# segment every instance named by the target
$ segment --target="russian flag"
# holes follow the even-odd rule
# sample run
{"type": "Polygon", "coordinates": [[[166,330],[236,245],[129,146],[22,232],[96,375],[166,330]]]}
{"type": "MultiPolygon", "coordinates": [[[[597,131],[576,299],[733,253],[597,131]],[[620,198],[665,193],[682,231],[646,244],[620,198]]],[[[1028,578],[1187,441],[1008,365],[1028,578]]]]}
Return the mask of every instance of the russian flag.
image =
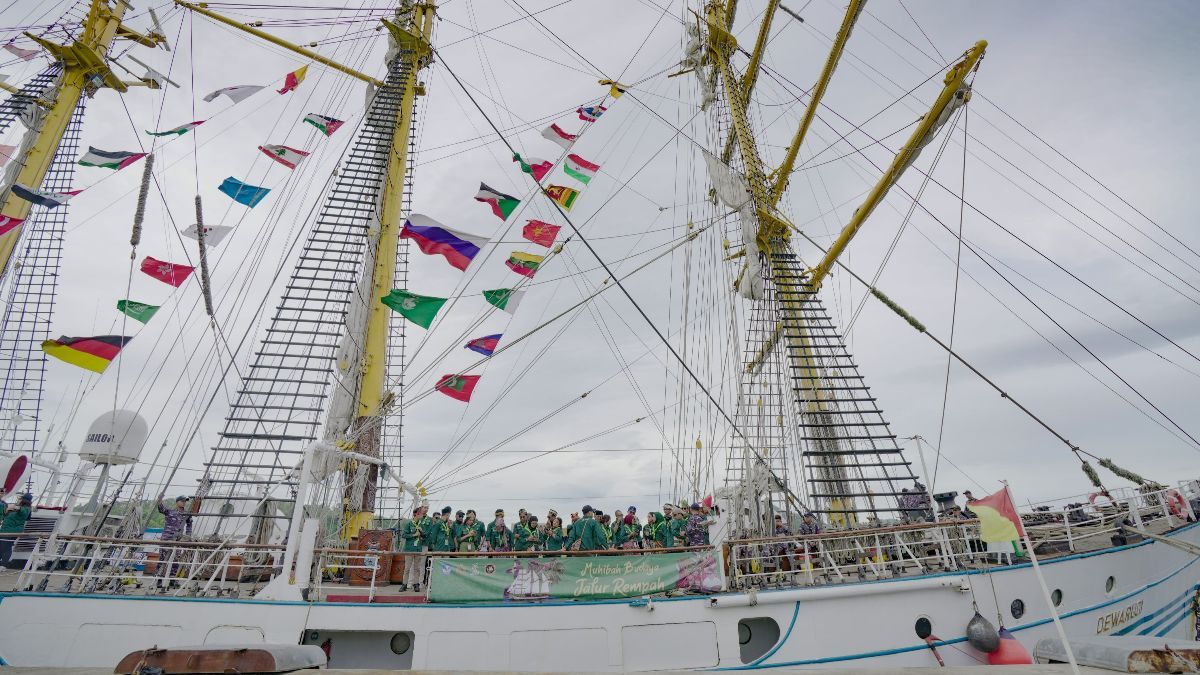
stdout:
{"type": "Polygon", "coordinates": [[[492,356],[503,334],[493,334],[471,340],[463,347],[488,357],[492,356]]]}
{"type": "Polygon", "coordinates": [[[451,266],[464,271],[483,246],[487,244],[488,238],[456,231],[443,225],[430,217],[413,213],[406,222],[399,237],[413,240],[422,252],[428,255],[443,255],[451,266]]]}

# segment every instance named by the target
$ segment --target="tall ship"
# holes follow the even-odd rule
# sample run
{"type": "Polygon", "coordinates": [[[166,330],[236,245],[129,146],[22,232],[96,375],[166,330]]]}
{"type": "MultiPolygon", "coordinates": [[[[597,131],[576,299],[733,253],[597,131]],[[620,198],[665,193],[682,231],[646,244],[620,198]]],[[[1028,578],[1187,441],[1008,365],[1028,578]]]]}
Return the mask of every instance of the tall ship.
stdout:
{"type": "MultiPolygon", "coordinates": [[[[923,666],[1027,662],[1041,641],[1123,635],[1194,640],[1200,627],[1200,474],[1164,474],[1155,443],[1198,451],[1187,417],[1143,377],[1154,367],[1192,393],[1200,359],[1159,307],[1195,313],[1200,253],[986,92],[988,41],[941,45],[903,2],[786,3],[775,0],[573,3],[382,0],[373,4],[66,0],[12,3],[6,22],[0,124],[0,476],[7,505],[0,540],[8,568],[0,598],[0,664],[103,667],[158,649],[260,645],[318,646],[330,667],[457,670],[620,671],[923,666]],[[1094,388],[1107,405],[1083,417],[1046,391],[1088,401],[1094,388]],[[919,418],[925,435],[896,433],[888,407],[919,418]],[[912,386],[872,389],[864,363],[912,386]],[[991,453],[988,476],[957,466],[971,453],[991,453]]],[[[1054,67],[1029,71],[1029,91],[1062,87],[1054,67]]]]}

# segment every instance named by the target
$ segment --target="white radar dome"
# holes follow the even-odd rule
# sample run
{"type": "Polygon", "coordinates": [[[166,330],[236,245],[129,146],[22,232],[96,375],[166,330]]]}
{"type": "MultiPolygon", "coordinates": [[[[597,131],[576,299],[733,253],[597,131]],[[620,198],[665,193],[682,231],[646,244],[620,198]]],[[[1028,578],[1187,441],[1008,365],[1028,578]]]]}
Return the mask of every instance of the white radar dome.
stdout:
{"type": "Polygon", "coordinates": [[[116,410],[102,414],[89,427],[80,451],[80,458],[97,464],[122,465],[135,463],[138,459],[148,435],[148,425],[140,415],[134,412],[125,410],[116,410]]]}

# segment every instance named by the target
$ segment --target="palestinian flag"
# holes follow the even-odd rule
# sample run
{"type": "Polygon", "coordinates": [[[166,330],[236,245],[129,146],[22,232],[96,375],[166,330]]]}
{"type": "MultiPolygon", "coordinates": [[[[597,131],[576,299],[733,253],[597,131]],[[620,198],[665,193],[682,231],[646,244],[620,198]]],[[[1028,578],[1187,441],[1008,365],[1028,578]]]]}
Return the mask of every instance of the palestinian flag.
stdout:
{"type": "Polygon", "coordinates": [[[88,151],[79,161],[79,165],[120,170],[132,164],[146,155],[146,153],[139,153],[119,151],[114,152],[99,150],[93,147],[89,147],[88,151]]]}
{"type": "Polygon", "coordinates": [[[546,176],[553,167],[553,162],[546,160],[532,157],[527,161],[522,158],[520,154],[513,153],[513,161],[519,163],[522,171],[531,175],[539,182],[546,176]]]}
{"type": "Polygon", "coordinates": [[[469,402],[471,396],[481,377],[477,375],[444,375],[435,386],[435,389],[454,399],[465,402],[469,402]]]}
{"type": "Polygon", "coordinates": [[[402,289],[395,289],[381,299],[381,303],[400,314],[410,321],[424,328],[428,329],[438,312],[448,299],[418,295],[402,289]]]}
{"type": "Polygon", "coordinates": [[[205,121],[194,121],[169,130],[158,132],[146,131],[147,134],[152,136],[159,137],[173,135],[181,135],[201,125],[205,121]]]}
{"type": "Polygon", "coordinates": [[[615,81],[607,79],[597,81],[602,85],[609,85],[610,89],[609,94],[614,100],[619,98],[624,94],[628,87],[615,81]]]}
{"type": "Polygon", "coordinates": [[[564,209],[570,211],[576,199],[580,193],[578,190],[562,186],[550,185],[545,190],[546,194],[564,209]]]}
{"type": "Polygon", "coordinates": [[[223,88],[210,93],[203,97],[204,102],[211,102],[223,94],[237,104],[266,87],[261,85],[236,85],[223,88]]]}
{"type": "Polygon", "coordinates": [[[481,292],[488,303],[510,314],[514,314],[518,306],[525,295],[525,291],[513,289],[494,289],[481,292]]]}
{"type": "Polygon", "coordinates": [[[533,278],[540,265],[544,260],[544,256],[516,251],[514,251],[505,263],[508,268],[517,273],[528,278],[533,278]]]}
{"type": "Polygon", "coordinates": [[[999,491],[981,499],[968,502],[967,507],[975,513],[980,522],[980,538],[986,543],[1015,541],[1025,536],[1023,525],[1007,487],[999,491]]]}
{"type": "Polygon", "coordinates": [[[74,196],[83,191],[78,190],[59,193],[42,191],[33,189],[18,183],[12,186],[11,191],[13,195],[30,202],[48,208],[54,208],[65,204],[74,196]]]}
{"type": "Polygon", "coordinates": [[[330,117],[313,113],[309,113],[304,117],[303,122],[308,123],[316,127],[327,137],[331,135],[344,124],[344,121],[330,117]]]}
{"type": "Polygon", "coordinates": [[[283,145],[266,144],[258,146],[258,149],[275,161],[291,169],[295,169],[299,162],[309,155],[310,153],[302,151],[283,145]]]}
{"type": "Polygon", "coordinates": [[[580,120],[591,123],[597,121],[600,116],[608,109],[604,106],[582,106],[576,110],[580,120]]]}
{"type": "Polygon", "coordinates": [[[155,306],[140,302],[128,300],[119,300],[117,303],[117,309],[128,316],[144,324],[146,324],[160,308],[160,306],[155,306]]]}
{"type": "Polygon", "coordinates": [[[570,150],[577,137],[576,135],[566,133],[556,124],[552,124],[541,133],[543,137],[561,146],[566,150],[570,150]]]}
{"type": "Polygon", "coordinates": [[[464,348],[478,353],[488,357],[492,356],[498,345],[499,340],[503,336],[500,334],[493,334],[471,340],[464,347],[464,348]]]}
{"type": "Polygon", "coordinates": [[[285,82],[282,89],[277,90],[280,95],[285,94],[296,89],[305,78],[308,66],[306,65],[298,69],[289,73],[285,77],[285,82]]]}
{"type": "Polygon", "coordinates": [[[42,341],[42,349],[47,355],[79,367],[102,374],[110,363],[116,358],[123,346],[133,338],[124,336],[107,335],[90,337],[71,337],[63,336],[55,340],[42,341]]]}
{"type": "Polygon", "coordinates": [[[568,175],[587,185],[600,169],[600,165],[589,162],[576,154],[568,154],[564,167],[564,172],[568,175]]]}
{"type": "Polygon", "coordinates": [[[524,227],[522,231],[522,236],[526,239],[532,242],[548,248],[552,246],[560,230],[560,226],[554,225],[537,220],[530,219],[524,227]]]}
{"type": "Polygon", "coordinates": [[[517,198],[497,191],[492,189],[485,184],[481,182],[479,191],[475,197],[475,200],[489,204],[496,216],[505,219],[512,213],[520,202],[517,198]]]}
{"type": "Polygon", "coordinates": [[[158,280],[178,288],[182,285],[194,270],[193,267],[161,261],[147,255],[140,265],[141,271],[158,280]]]}

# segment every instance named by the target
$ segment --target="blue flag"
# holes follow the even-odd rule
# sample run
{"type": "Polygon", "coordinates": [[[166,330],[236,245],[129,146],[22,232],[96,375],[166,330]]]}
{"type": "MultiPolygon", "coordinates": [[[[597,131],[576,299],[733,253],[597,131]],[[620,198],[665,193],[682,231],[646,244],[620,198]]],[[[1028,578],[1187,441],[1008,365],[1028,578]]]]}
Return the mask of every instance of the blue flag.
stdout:
{"type": "Polygon", "coordinates": [[[249,207],[254,207],[266,196],[270,189],[246,184],[232,177],[227,177],[219,187],[219,190],[230,197],[235,201],[249,207]]]}

